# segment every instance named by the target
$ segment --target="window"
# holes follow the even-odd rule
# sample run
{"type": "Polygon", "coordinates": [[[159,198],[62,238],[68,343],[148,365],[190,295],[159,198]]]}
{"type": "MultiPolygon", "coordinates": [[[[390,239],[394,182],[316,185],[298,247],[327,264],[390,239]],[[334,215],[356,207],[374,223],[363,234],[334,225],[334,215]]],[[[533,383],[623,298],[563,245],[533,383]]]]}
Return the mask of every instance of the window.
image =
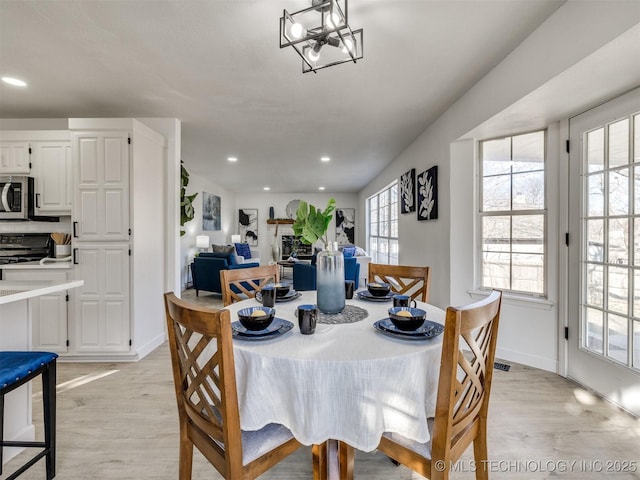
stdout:
{"type": "Polygon", "coordinates": [[[535,132],[480,142],[480,217],[479,226],[481,230],[480,275],[480,286],[539,296],[546,295],[545,270],[545,239],[546,221],[545,198],[545,131],[535,132]]]}
{"type": "Polygon", "coordinates": [[[368,216],[368,251],[371,257],[373,263],[392,264],[398,265],[398,185],[396,180],[394,182],[378,193],[368,198],[367,202],[368,216]]]}

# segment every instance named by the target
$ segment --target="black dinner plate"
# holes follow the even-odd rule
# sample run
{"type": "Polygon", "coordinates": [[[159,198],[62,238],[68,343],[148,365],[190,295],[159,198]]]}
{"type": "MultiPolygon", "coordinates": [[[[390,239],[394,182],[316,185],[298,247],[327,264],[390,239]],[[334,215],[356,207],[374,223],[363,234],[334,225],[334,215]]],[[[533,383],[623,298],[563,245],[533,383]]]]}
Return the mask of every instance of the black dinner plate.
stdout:
{"type": "Polygon", "coordinates": [[[363,290],[358,292],[357,290],[356,295],[359,299],[367,301],[380,302],[386,302],[391,300],[396,293],[390,292],[383,296],[375,296],[371,294],[368,290],[363,290]]]}
{"type": "MultiPolygon", "coordinates": [[[[298,292],[292,289],[284,296],[280,297],[276,297],[275,303],[289,302],[298,298],[302,295],[301,292],[298,292]]],[[[260,291],[256,293],[255,298],[259,303],[262,303],[262,296],[260,291]]]]}
{"type": "Polygon", "coordinates": [[[276,317],[270,325],[266,329],[255,331],[248,330],[238,321],[231,323],[233,338],[244,340],[264,340],[272,338],[287,332],[293,328],[293,323],[289,321],[276,317]]]}
{"type": "Polygon", "coordinates": [[[385,318],[374,323],[373,325],[377,330],[386,335],[396,338],[400,338],[406,340],[422,340],[432,338],[442,334],[444,330],[444,326],[433,321],[425,320],[424,324],[418,329],[414,331],[403,331],[399,329],[393,324],[389,318],[385,318]]]}

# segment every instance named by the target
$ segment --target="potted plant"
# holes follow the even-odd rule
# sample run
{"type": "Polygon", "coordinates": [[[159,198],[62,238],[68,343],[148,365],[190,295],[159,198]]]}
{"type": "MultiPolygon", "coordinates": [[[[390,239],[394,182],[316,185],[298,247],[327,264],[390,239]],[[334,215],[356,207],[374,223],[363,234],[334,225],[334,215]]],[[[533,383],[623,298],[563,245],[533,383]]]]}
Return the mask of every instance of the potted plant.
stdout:
{"type": "Polygon", "coordinates": [[[332,314],[339,313],[345,308],[344,259],[342,253],[338,251],[335,242],[328,242],[327,232],[335,209],[335,198],[330,198],[326,207],[323,211],[301,200],[296,213],[296,219],[292,227],[295,235],[299,237],[302,243],[311,245],[320,240],[323,244],[323,250],[317,255],[316,264],[317,304],[320,312],[332,314]]]}

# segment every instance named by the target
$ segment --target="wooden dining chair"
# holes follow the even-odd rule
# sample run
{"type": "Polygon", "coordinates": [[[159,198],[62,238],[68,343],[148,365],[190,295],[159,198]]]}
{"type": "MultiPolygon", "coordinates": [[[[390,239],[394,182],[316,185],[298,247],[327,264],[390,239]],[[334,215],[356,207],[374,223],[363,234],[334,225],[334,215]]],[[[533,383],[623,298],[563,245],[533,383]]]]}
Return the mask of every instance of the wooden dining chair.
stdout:
{"type": "Polygon", "coordinates": [[[215,310],[200,307],[180,300],[172,293],[165,293],[164,298],[171,359],[179,417],[180,435],[179,480],[190,480],[192,472],[193,446],[198,449],[226,480],[254,479],[302,446],[283,425],[270,424],[257,431],[241,431],[240,423],[232,341],[230,311],[225,309],[215,310]]]}
{"type": "Polygon", "coordinates": [[[456,462],[473,441],[477,480],[487,480],[487,417],[501,305],[502,293],[494,290],[486,299],[460,308],[448,307],[446,315],[435,418],[427,420],[432,439],[427,443],[418,443],[394,433],[385,433],[381,439],[378,450],[414,471],[432,480],[447,480],[452,463],[456,462]]]}
{"type": "Polygon", "coordinates": [[[409,295],[412,299],[428,303],[430,294],[431,271],[430,267],[405,266],[397,265],[378,264],[370,263],[368,270],[368,282],[380,282],[389,283],[392,287],[392,291],[396,293],[409,295]]]}
{"type": "Polygon", "coordinates": [[[254,298],[256,293],[266,284],[279,282],[279,269],[278,265],[264,266],[232,270],[220,270],[220,276],[222,289],[223,303],[224,306],[249,298],[254,298]]]}

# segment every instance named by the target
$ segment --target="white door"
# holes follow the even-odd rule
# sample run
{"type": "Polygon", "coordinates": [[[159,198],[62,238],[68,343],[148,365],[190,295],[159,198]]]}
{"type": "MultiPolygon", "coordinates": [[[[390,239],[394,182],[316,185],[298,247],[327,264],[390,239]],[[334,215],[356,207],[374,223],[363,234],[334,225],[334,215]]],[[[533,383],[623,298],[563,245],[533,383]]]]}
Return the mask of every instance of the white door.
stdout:
{"type": "Polygon", "coordinates": [[[72,175],[71,152],[71,141],[62,141],[58,142],[34,142],[34,155],[32,173],[35,179],[35,208],[37,214],[56,213],[71,213],[71,208],[73,179],[72,175]]]}
{"type": "Polygon", "coordinates": [[[0,173],[17,174],[28,174],[31,168],[30,161],[30,151],[28,142],[18,141],[4,141],[0,143],[0,173]]]}
{"type": "Polygon", "coordinates": [[[568,359],[567,370],[568,376],[600,393],[636,415],[640,415],[640,88],[570,120],[569,217],[569,314],[568,359]]]}
{"type": "Polygon", "coordinates": [[[75,199],[73,207],[73,236],[82,241],[129,241],[129,148],[127,132],[93,132],[91,133],[75,133],[72,136],[74,165],[75,199]]]}
{"type": "Polygon", "coordinates": [[[74,249],[75,277],[84,280],[84,285],[75,291],[74,336],[71,340],[71,348],[78,353],[128,352],[130,348],[130,341],[129,272],[129,244],[97,244],[80,244],[74,249]]]}

